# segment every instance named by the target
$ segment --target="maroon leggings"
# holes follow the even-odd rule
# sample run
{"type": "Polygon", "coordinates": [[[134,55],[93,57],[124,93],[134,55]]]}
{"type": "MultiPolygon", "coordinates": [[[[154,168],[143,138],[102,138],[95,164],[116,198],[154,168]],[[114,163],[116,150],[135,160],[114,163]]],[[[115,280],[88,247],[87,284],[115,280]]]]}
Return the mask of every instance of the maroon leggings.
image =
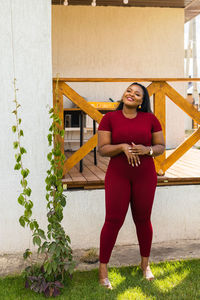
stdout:
{"type": "Polygon", "coordinates": [[[145,156],[141,157],[141,164],[137,167],[130,166],[124,154],[111,158],[106,175],[105,180],[106,215],[100,238],[100,263],[108,263],[111,255],[112,250],[116,241],[118,233],[124,221],[130,202],[132,215],[136,228],[140,251],[141,256],[145,257],[149,257],[151,248],[152,238],[153,231],[150,218],[154,198],[155,190],[157,183],[157,177],[153,160],[151,157],[145,156]]]}

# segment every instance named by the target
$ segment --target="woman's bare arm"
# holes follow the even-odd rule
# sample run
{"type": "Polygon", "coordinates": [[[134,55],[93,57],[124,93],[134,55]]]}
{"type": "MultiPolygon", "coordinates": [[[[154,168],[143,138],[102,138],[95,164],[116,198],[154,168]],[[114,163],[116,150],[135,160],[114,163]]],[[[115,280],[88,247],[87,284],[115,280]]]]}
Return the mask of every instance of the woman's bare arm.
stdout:
{"type": "Polygon", "coordinates": [[[122,144],[112,145],[111,142],[111,132],[107,131],[98,131],[98,150],[101,156],[106,156],[111,157],[120,154],[122,151],[123,153],[124,145],[128,145],[126,144],[122,144]]]}
{"type": "MultiPolygon", "coordinates": [[[[165,148],[165,144],[164,137],[162,131],[158,131],[160,132],[156,132],[152,133],[152,146],[151,146],[153,150],[153,156],[158,156],[162,154],[164,152],[165,148]]],[[[150,146],[138,145],[132,143],[132,153],[139,155],[148,155],[150,151],[150,146]]]]}
{"type": "Polygon", "coordinates": [[[114,145],[111,144],[111,132],[107,131],[98,131],[98,150],[101,156],[102,156],[112,157],[124,152],[128,160],[129,164],[138,166],[140,163],[140,161],[138,155],[134,155],[134,157],[130,151],[130,145],[124,143],[120,144],[114,145]]]}
{"type": "Polygon", "coordinates": [[[152,133],[152,142],[153,156],[158,156],[164,153],[165,149],[165,143],[163,133],[162,131],[160,131],[152,133]]]}

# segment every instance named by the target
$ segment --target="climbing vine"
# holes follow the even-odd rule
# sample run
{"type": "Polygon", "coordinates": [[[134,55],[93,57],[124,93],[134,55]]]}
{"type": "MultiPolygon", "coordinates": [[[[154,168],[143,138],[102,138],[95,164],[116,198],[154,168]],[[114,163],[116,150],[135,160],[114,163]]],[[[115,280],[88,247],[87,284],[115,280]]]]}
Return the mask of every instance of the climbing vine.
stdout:
{"type": "MultiPolygon", "coordinates": [[[[61,222],[63,219],[63,209],[66,205],[66,197],[63,193],[62,179],[63,173],[63,168],[65,157],[61,150],[61,140],[64,136],[64,132],[61,121],[58,115],[58,108],[49,108],[49,116],[52,121],[49,129],[48,142],[51,149],[47,155],[50,166],[47,172],[47,176],[45,180],[46,186],[46,201],[48,226],[47,227],[47,232],[41,229],[36,219],[32,217],[33,202],[31,196],[32,191],[28,183],[29,169],[24,167],[24,155],[28,152],[22,145],[22,139],[24,133],[21,127],[22,120],[19,116],[19,110],[21,106],[17,100],[16,80],[14,80],[14,90],[15,100],[14,98],[15,108],[13,113],[16,117],[16,124],[11,127],[16,136],[13,146],[16,152],[15,157],[16,162],[14,168],[20,172],[21,176],[20,184],[22,191],[18,197],[18,202],[24,209],[23,215],[19,217],[19,222],[23,227],[28,226],[32,233],[32,240],[34,245],[38,247],[37,251],[44,254],[44,261],[39,267],[32,264],[25,269],[24,275],[26,282],[26,287],[40,293],[44,292],[45,296],[57,296],[60,292],[67,274],[72,275],[75,264],[73,260],[70,237],[66,234],[61,222]]],[[[24,259],[30,258],[32,254],[31,250],[26,248],[24,255],[24,259]]],[[[55,94],[58,98],[58,79],[55,94]]]]}

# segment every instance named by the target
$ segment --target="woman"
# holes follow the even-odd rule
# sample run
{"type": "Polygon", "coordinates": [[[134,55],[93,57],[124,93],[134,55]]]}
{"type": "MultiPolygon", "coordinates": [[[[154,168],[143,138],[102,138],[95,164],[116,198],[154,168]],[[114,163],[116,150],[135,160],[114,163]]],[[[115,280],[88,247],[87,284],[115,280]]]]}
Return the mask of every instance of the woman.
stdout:
{"type": "Polygon", "coordinates": [[[101,120],[98,130],[98,148],[100,155],[104,156],[111,157],[105,179],[106,215],[105,222],[102,229],[100,239],[100,255],[99,276],[100,284],[110,289],[112,288],[108,278],[107,267],[118,233],[123,223],[130,203],[133,219],[136,226],[136,230],[140,249],[141,259],[141,268],[144,276],[148,281],[154,278],[149,265],[149,259],[152,240],[152,227],[150,218],[157,181],[153,157],[160,155],[164,152],[165,146],[164,139],[161,126],[158,120],[151,111],[149,97],[147,89],[142,85],[138,83],[132,83],[124,93],[117,110],[112,112],[108,112],[101,120]]]}

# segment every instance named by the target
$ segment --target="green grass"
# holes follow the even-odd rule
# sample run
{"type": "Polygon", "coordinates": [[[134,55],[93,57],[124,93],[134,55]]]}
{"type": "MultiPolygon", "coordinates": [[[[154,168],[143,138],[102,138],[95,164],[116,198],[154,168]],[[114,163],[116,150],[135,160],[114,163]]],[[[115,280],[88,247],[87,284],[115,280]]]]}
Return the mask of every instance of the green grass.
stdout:
{"type": "MultiPolygon", "coordinates": [[[[164,262],[157,264],[151,264],[151,268],[156,278],[153,282],[149,282],[142,278],[141,270],[137,266],[132,267],[112,268],[109,269],[109,277],[113,287],[112,291],[105,289],[98,284],[98,270],[87,271],[83,272],[77,271],[74,273],[73,280],[69,279],[66,286],[63,290],[62,295],[56,298],[58,300],[70,299],[71,300],[110,300],[114,299],[119,300],[136,300],[150,299],[167,300],[200,300],[200,259],[195,259],[193,260],[185,260],[168,262],[164,262]]],[[[32,292],[24,288],[24,282],[21,276],[16,276],[14,277],[10,277],[0,278],[0,300],[18,300],[47,299],[43,296],[32,292]]]]}

